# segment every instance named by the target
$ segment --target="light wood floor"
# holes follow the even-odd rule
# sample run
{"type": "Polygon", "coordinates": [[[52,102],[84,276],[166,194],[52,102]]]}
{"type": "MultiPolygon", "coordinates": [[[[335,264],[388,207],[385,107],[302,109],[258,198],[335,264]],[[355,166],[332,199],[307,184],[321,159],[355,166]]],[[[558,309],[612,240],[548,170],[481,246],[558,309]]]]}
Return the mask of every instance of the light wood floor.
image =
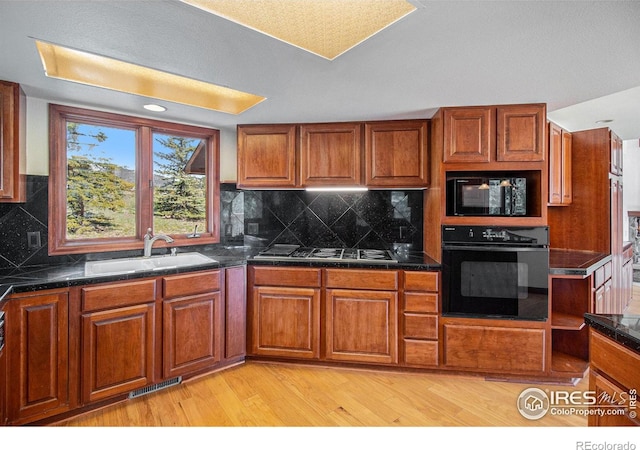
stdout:
{"type": "MultiPolygon", "coordinates": [[[[499,426],[510,427],[547,426],[551,427],[586,426],[586,418],[578,415],[556,416],[548,414],[540,420],[532,421],[522,417],[515,406],[518,396],[527,387],[536,386],[544,390],[563,389],[583,391],[588,389],[588,377],[581,380],[575,387],[491,381],[478,377],[442,374],[382,372],[249,362],[242,365],[72,419],[57,425],[75,427],[135,426],[260,427],[363,427],[415,426],[419,427],[478,426],[499,426]]],[[[634,301],[629,307],[630,312],[640,312],[640,283],[634,286],[634,301]]]]}

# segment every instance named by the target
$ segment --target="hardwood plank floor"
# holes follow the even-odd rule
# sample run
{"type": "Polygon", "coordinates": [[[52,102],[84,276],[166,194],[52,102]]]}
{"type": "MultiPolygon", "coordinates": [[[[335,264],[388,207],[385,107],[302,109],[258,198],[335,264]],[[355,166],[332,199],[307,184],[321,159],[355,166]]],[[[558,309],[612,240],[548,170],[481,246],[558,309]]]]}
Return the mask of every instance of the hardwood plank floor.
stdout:
{"type": "Polygon", "coordinates": [[[588,390],[586,377],[575,386],[488,381],[480,377],[444,374],[386,372],[249,362],[242,365],[97,411],[58,424],[73,427],[133,426],[266,427],[385,427],[502,426],[507,427],[550,426],[555,427],[586,426],[586,418],[578,415],[557,416],[549,415],[535,422],[521,416],[516,407],[517,396],[527,387],[536,386],[542,389],[588,390]]]}

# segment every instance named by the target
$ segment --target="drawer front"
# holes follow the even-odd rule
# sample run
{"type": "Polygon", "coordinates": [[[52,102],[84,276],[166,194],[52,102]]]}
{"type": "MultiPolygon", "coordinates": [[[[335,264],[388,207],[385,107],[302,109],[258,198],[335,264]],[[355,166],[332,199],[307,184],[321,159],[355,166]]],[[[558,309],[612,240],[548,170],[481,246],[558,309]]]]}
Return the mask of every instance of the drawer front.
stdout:
{"type": "Polygon", "coordinates": [[[610,261],[603,266],[604,268],[604,277],[605,281],[610,278],[611,278],[612,274],[612,264],[610,261]]]}
{"type": "Polygon", "coordinates": [[[405,292],[404,296],[405,302],[405,312],[434,313],[438,313],[438,294],[432,293],[425,293],[405,292]]]}
{"type": "Polygon", "coordinates": [[[407,365],[430,366],[438,366],[438,341],[425,341],[409,339],[404,339],[404,361],[407,365]]]}
{"type": "Polygon", "coordinates": [[[404,274],[404,290],[437,292],[439,291],[439,272],[429,272],[407,271],[404,274]]]}
{"type": "Polygon", "coordinates": [[[429,339],[438,339],[438,320],[436,315],[413,314],[405,313],[404,316],[404,337],[408,338],[429,339]]]}
{"type": "Polygon", "coordinates": [[[283,267],[281,268],[267,267],[260,267],[252,266],[250,268],[253,274],[253,285],[259,285],[293,287],[320,287],[321,283],[321,269],[283,267]]]}
{"type": "Polygon", "coordinates": [[[640,386],[640,371],[631,369],[640,367],[640,355],[624,347],[590,328],[590,363],[594,369],[605,374],[614,380],[623,387],[628,388],[634,388],[638,389],[640,386]]]}
{"type": "Polygon", "coordinates": [[[82,287],[81,291],[82,307],[82,311],[90,311],[151,302],[155,301],[156,297],[156,279],[145,279],[137,281],[121,282],[112,284],[82,287]]]}
{"type": "Polygon", "coordinates": [[[605,271],[604,266],[602,266],[597,269],[596,270],[594,274],[594,286],[596,289],[603,285],[603,284],[605,280],[605,271]]]}
{"type": "Polygon", "coordinates": [[[378,290],[398,290],[398,272],[390,270],[377,270],[341,269],[326,269],[326,288],[333,288],[359,289],[378,290]]]}
{"type": "Polygon", "coordinates": [[[190,273],[162,278],[163,286],[163,292],[164,298],[172,298],[219,291],[221,284],[221,279],[222,271],[216,270],[214,271],[190,273]]]}

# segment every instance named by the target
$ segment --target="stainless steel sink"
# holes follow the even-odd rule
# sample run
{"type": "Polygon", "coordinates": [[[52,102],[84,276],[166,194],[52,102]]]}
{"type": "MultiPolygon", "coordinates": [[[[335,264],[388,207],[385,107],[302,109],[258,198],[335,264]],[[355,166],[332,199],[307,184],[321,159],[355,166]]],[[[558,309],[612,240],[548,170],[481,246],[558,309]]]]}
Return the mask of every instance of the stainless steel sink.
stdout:
{"type": "Polygon", "coordinates": [[[85,276],[102,275],[160,270],[173,268],[193,266],[217,262],[218,261],[196,252],[191,252],[174,255],[156,256],[147,258],[143,257],[122,258],[98,261],[89,261],[85,263],[85,276]]]}

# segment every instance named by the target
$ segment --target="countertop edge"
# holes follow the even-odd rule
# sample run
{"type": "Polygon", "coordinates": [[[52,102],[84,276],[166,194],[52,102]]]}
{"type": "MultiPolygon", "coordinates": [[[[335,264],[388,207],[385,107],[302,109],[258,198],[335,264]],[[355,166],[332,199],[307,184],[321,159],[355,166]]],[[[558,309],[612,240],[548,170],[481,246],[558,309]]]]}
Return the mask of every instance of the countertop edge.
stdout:
{"type": "MultiPolygon", "coordinates": [[[[640,340],[621,329],[608,323],[612,321],[612,317],[613,316],[587,313],[584,315],[585,323],[595,330],[599,331],[625,347],[635,352],[640,354],[640,340]]],[[[624,317],[621,315],[616,315],[616,317],[624,317]]],[[[640,316],[638,316],[638,320],[640,321],[640,316]]]]}

